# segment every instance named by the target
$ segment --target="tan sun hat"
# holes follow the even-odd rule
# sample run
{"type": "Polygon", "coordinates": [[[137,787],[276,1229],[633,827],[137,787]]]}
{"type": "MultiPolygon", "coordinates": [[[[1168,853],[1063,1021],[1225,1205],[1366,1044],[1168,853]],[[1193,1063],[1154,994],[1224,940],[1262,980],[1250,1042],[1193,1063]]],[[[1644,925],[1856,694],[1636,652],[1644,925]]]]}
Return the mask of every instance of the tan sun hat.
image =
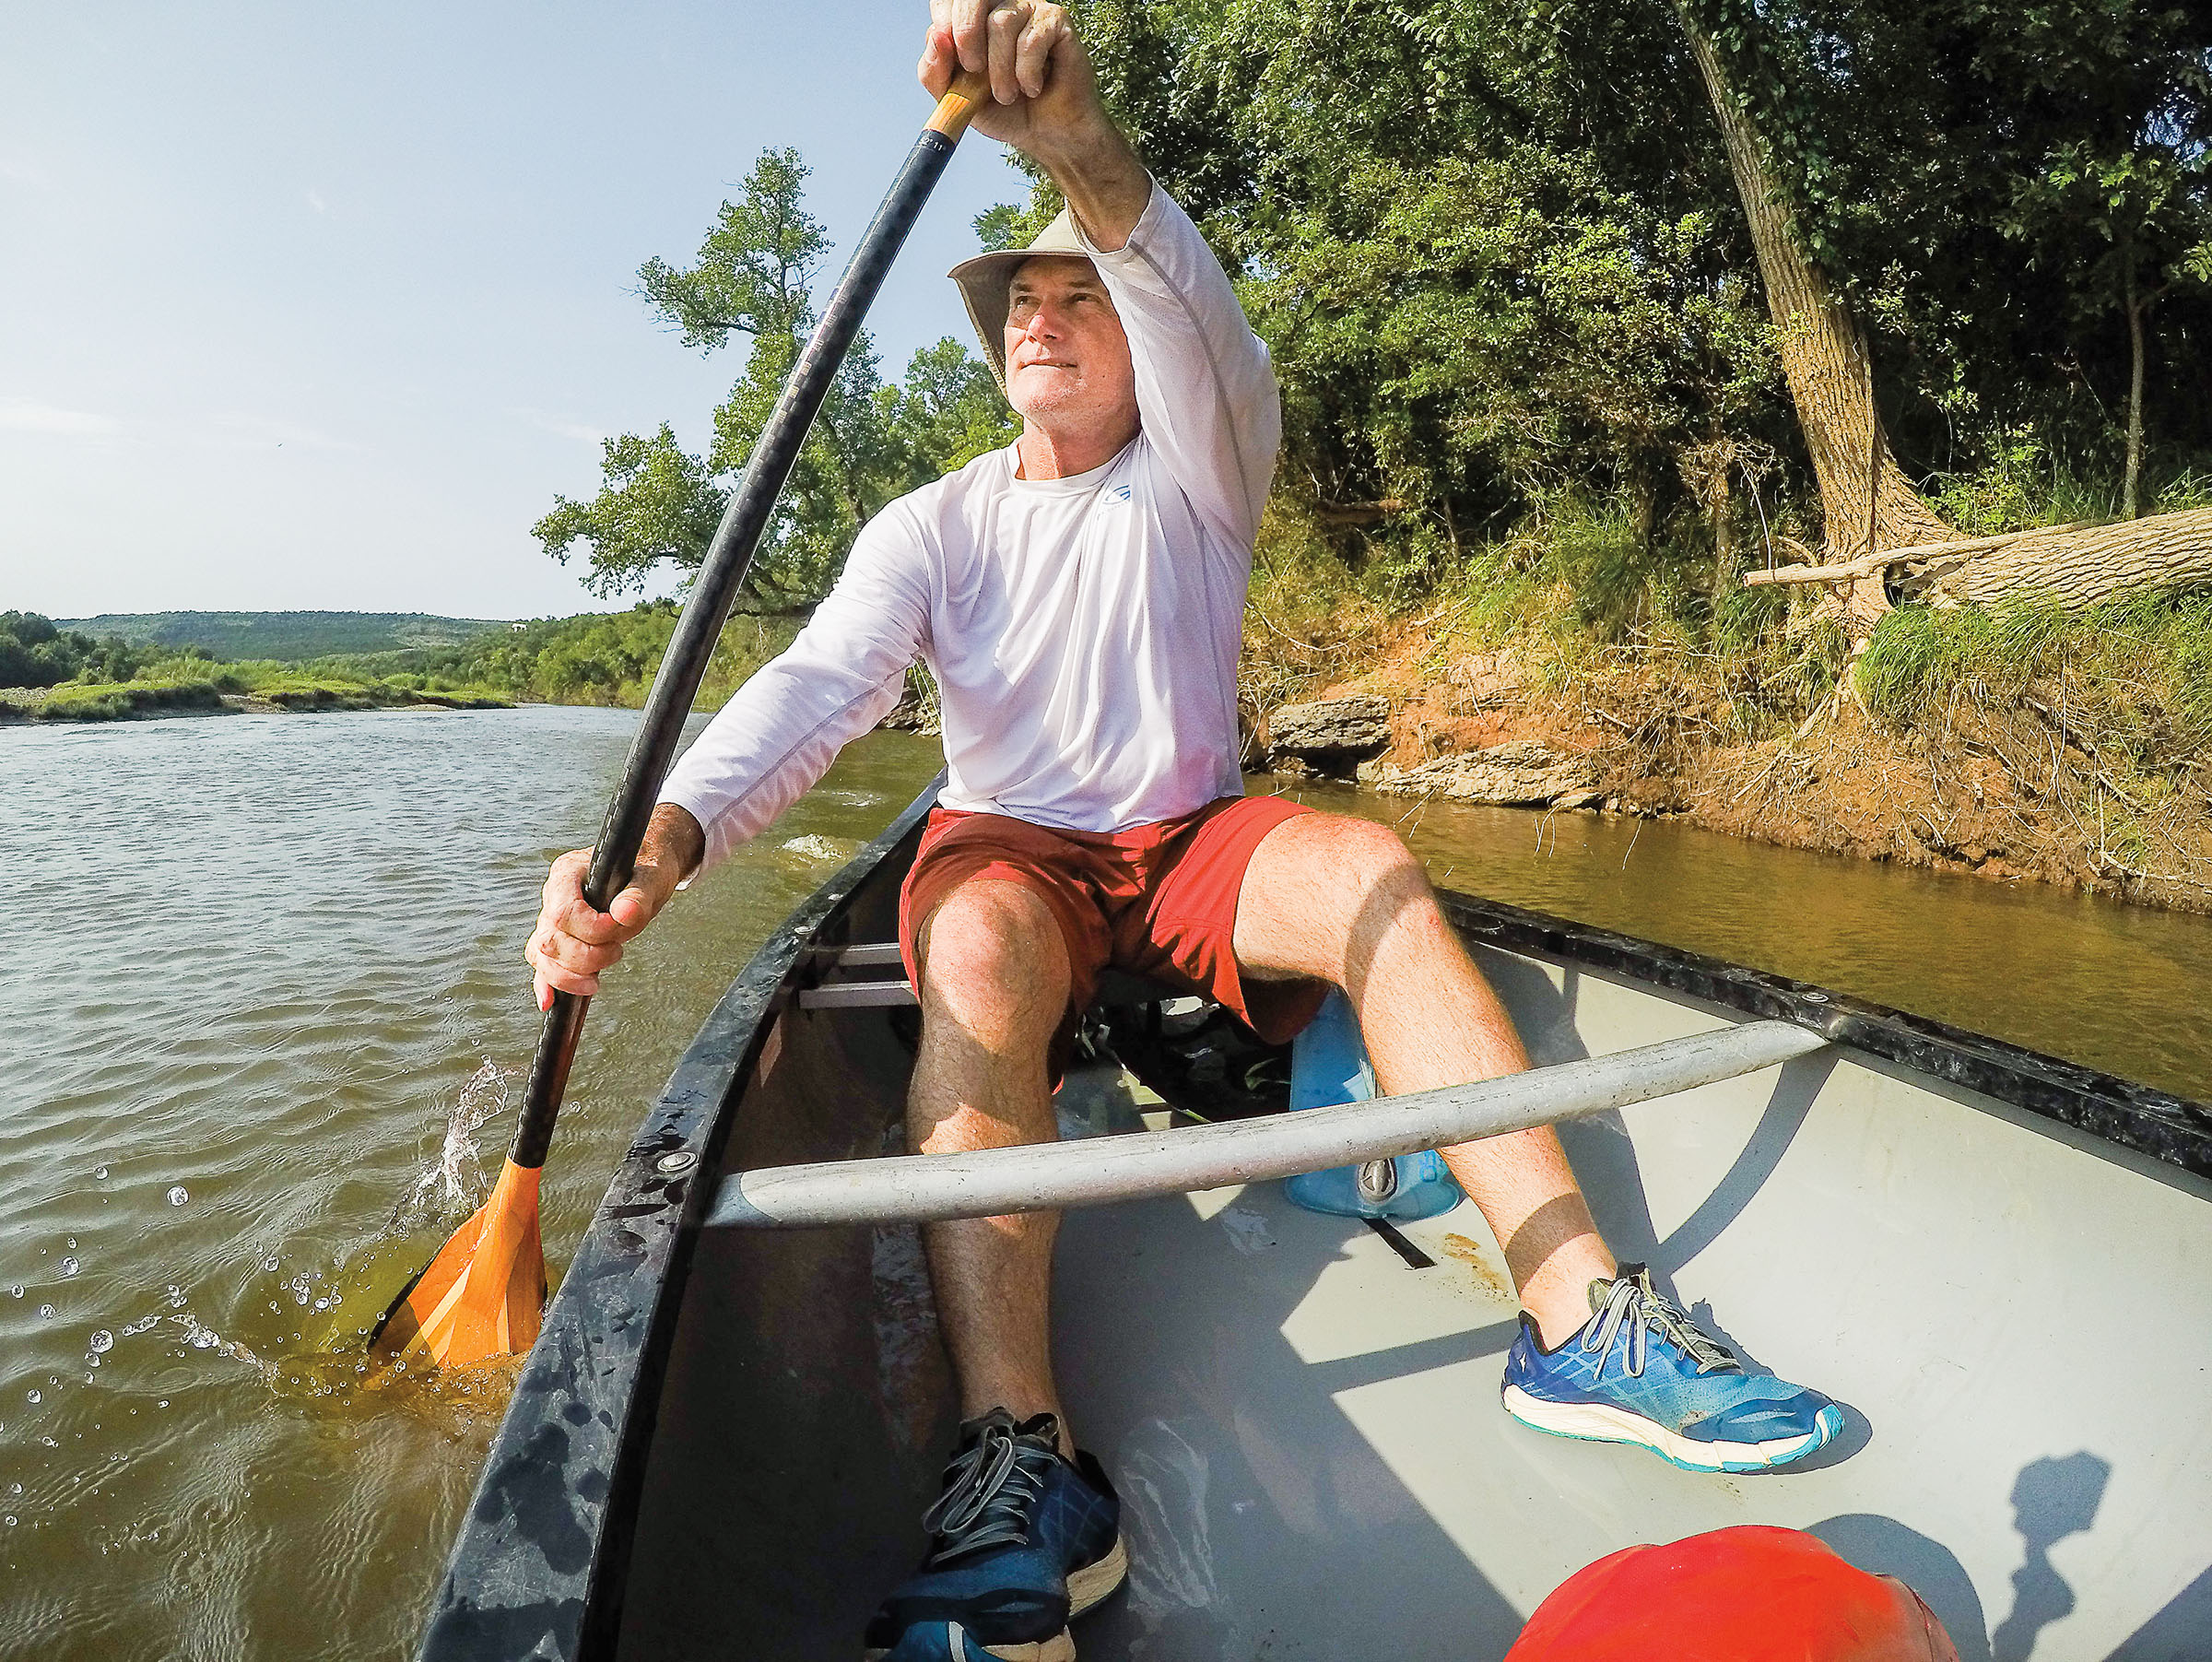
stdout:
{"type": "Polygon", "coordinates": [[[947,274],[959,286],[971,320],[984,346],[987,360],[1004,391],[1006,376],[1004,329],[1010,307],[1010,286],[1016,270],[1027,260],[1041,255],[1071,256],[1090,259],[1090,251],[1082,243],[1068,210],[1064,209],[1027,248],[1003,250],[978,255],[957,265],[947,274]]]}

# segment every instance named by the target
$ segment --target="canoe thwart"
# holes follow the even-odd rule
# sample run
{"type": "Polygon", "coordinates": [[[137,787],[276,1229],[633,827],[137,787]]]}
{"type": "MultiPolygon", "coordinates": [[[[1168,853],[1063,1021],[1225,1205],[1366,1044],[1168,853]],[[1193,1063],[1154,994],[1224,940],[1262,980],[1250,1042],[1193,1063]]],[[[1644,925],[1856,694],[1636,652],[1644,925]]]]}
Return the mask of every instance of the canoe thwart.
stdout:
{"type": "Polygon", "coordinates": [[[900,948],[897,941],[849,945],[837,952],[836,964],[841,968],[885,967],[900,964],[901,961],[900,948]]]}
{"type": "Polygon", "coordinates": [[[900,980],[831,983],[798,990],[797,1000],[800,1009],[912,1006],[919,1002],[910,981],[900,980]]]}
{"type": "Polygon", "coordinates": [[[1090,1206],[1279,1178],[1433,1149],[1597,1114],[1733,1079],[1823,1049],[1827,1039],[1782,1020],[1756,1021],[1485,1081],[1293,1114],[1198,1126],[946,1155],[889,1157],[759,1169],[724,1178],[704,1223],[712,1227],[788,1228],[946,1220],[1090,1206]]]}

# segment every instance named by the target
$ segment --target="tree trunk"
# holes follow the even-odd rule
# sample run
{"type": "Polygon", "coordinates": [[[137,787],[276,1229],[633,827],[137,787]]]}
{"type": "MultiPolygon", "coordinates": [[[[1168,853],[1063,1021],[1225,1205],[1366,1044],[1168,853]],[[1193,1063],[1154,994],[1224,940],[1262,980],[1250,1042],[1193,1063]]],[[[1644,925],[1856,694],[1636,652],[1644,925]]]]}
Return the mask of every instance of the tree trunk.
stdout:
{"type": "Polygon", "coordinates": [[[2145,373],[2146,345],[2143,314],[2148,303],[2139,298],[2132,258],[2126,267],[2124,301],[2131,339],[2131,380],[2124,475],[2123,513],[2124,519],[2133,520],[2139,516],[2138,486],[2142,449],[2142,406],[2145,373]]]}
{"type": "Polygon", "coordinates": [[[1735,586],[1737,565],[1731,516],[1731,482],[1724,451],[1724,460],[1714,470],[1711,485],[1709,504],[1714,549],[1714,566],[1712,593],[1716,606],[1723,595],[1735,586]]]}
{"type": "Polygon", "coordinates": [[[1968,603],[1987,606],[2009,598],[2045,595],[2071,610],[2081,609],[2119,591],[2136,588],[2175,588],[2212,583],[2212,509],[2199,509],[2083,529],[2062,527],[2026,535],[1985,553],[1936,559],[1920,573],[1908,573],[1900,586],[1938,605],[1968,603]]]}
{"type": "Polygon", "coordinates": [[[1950,534],[1892,460],[1871,395],[1870,361],[1864,335],[1794,238],[1791,212],[1769,170],[1763,146],[1737,101],[1713,44],[1684,6],[1677,8],[1712,101],[1749,227],[1780,346],[1781,360],[1814,463],[1824,513],[1826,542],[1832,560],[1866,553],[1870,521],[1877,547],[1894,547],[1941,540],[1950,534]],[[1877,489],[1869,492],[1870,457],[1877,455],[1877,489]]]}

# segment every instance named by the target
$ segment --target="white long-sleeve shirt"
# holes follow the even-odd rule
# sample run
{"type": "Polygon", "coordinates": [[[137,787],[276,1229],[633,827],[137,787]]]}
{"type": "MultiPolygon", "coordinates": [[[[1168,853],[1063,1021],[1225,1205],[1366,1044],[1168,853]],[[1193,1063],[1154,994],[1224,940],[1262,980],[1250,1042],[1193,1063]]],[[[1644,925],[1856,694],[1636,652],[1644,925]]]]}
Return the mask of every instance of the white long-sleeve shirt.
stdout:
{"type": "Polygon", "coordinates": [[[659,798],[686,807],[705,830],[708,866],[767,827],[818,780],[843,744],[876,725],[898,701],[908,666],[924,660],[941,690],[948,807],[999,812],[1052,828],[1108,832],[1184,815],[1220,796],[1241,794],[1234,679],[1253,541],[1280,443],[1279,399],[1266,348],[1249,327],[1223,270],[1185,212],[1158,186],[1122,250],[1090,252],[1129,338],[1142,430],[1108,463],[1081,476],[1041,481],[1018,477],[1016,447],[993,453],[886,507],[859,534],[841,579],[789,649],[750,678],[677,762],[659,798]]]}

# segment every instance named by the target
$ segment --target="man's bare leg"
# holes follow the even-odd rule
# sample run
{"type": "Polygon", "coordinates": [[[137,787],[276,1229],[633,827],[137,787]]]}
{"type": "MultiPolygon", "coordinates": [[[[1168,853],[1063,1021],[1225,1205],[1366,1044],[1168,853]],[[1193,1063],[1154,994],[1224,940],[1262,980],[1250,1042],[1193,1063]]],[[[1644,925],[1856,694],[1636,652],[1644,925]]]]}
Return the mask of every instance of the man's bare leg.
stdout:
{"type": "MultiPolygon", "coordinates": [[[[1044,902],[1017,882],[980,880],[963,884],[936,908],[919,933],[923,1033],[909,1090],[908,1125],[912,1147],[929,1155],[1046,1141],[1057,1137],[1047,1069],[1047,1047],[1065,1008],[1071,977],[1065,943],[1044,902]]],[[[1053,1381],[1049,1349],[1049,1296],[1056,1211],[925,1224],[923,1231],[939,1318],[956,1375],[963,1420],[1003,1406],[1018,1420],[1045,1410],[1061,1416],[1064,1453],[1074,1448],[1053,1381]]]]}
{"type": "MultiPolygon", "coordinates": [[[[1396,1094],[1494,1077],[1526,1068],[1528,1060],[1509,1016],[1442,915],[1422,867],[1394,833],[1367,820],[1320,814],[1289,819],[1267,835],[1253,855],[1240,896],[1233,946],[1241,966],[1261,976],[1314,976],[1344,987],[1356,1012],[1382,1091],[1396,1094]]],[[[1462,1145],[1441,1151],[1454,1176],[1483,1214],[1500,1243],[1524,1305],[1536,1320],[1546,1347],[1557,1347],[1588,1320],[1588,1282],[1615,1275],[1616,1262],[1599,1234],[1554,1132],[1547,1127],[1462,1145]]]]}

